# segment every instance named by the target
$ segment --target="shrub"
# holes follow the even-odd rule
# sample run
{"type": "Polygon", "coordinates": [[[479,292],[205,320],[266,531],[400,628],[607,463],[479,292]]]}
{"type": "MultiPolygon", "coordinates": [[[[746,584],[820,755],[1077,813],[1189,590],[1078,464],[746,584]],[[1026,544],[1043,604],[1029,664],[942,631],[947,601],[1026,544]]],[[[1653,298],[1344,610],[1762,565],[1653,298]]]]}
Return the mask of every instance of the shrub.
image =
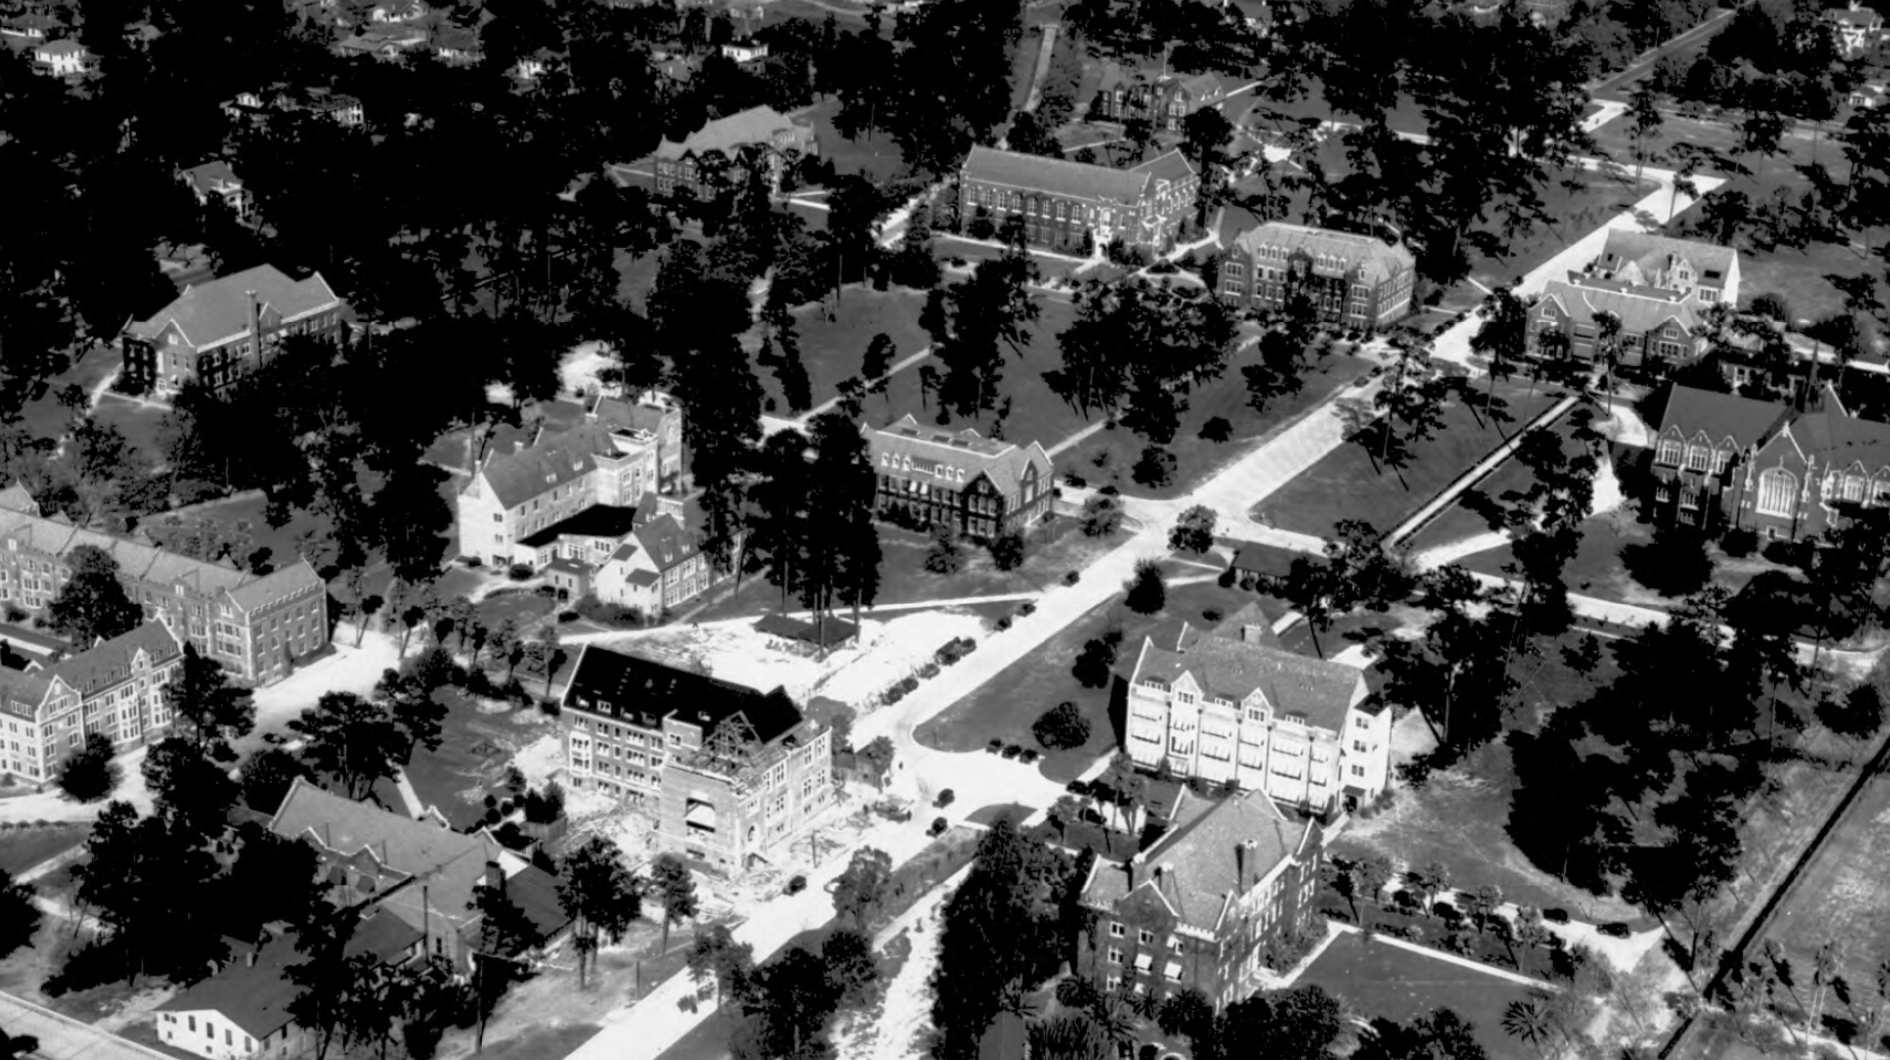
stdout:
{"type": "Polygon", "coordinates": [[[1029,748],[1025,748],[1020,752],[1019,761],[1028,765],[1036,762],[1040,756],[1039,752],[1035,749],[1029,748]]]}
{"type": "Polygon", "coordinates": [[[919,676],[925,679],[929,679],[936,676],[940,671],[941,667],[936,661],[925,663],[918,671],[919,676]]]}
{"type": "Polygon", "coordinates": [[[578,613],[574,610],[566,610],[560,612],[557,616],[557,622],[561,624],[567,624],[577,621],[580,617],[578,613]]]}
{"type": "Polygon", "coordinates": [[[1107,535],[1120,527],[1124,516],[1120,504],[1113,497],[1098,493],[1085,501],[1080,518],[1082,533],[1088,537],[1099,537],[1107,535]]]}
{"type": "Polygon", "coordinates": [[[798,894],[806,889],[807,883],[807,878],[803,875],[795,875],[788,882],[786,892],[789,896],[798,894]]]}
{"type": "Polygon", "coordinates": [[[1743,528],[1736,528],[1726,532],[1722,537],[1720,543],[1722,549],[1729,557],[1744,558],[1754,553],[1758,547],[1758,538],[1755,531],[1743,528]]]}
{"type": "Polygon", "coordinates": [[[531,567],[525,564],[519,564],[515,563],[509,567],[507,575],[510,580],[517,582],[528,580],[532,577],[534,572],[531,567]]]}
{"type": "Polygon", "coordinates": [[[952,789],[948,788],[940,791],[935,800],[935,806],[942,809],[952,804],[955,800],[955,793],[952,789]]]}
{"type": "Polygon", "coordinates": [[[1222,572],[1217,578],[1217,584],[1224,588],[1229,588],[1233,587],[1237,579],[1237,574],[1233,567],[1230,566],[1222,571],[1222,572]]]}
{"type": "Polygon", "coordinates": [[[1008,630],[1011,626],[1013,621],[1011,616],[1000,616],[993,625],[997,631],[1003,631],[1008,630]]]}
{"type": "Polygon", "coordinates": [[[1064,701],[1045,711],[1032,725],[1032,733],[1040,745],[1049,750],[1068,750],[1083,746],[1092,734],[1089,720],[1072,701],[1064,701]]]}
{"type": "Polygon", "coordinates": [[[928,835],[936,837],[942,834],[950,826],[945,818],[941,816],[935,818],[928,829],[928,835]]]}
{"type": "Polygon", "coordinates": [[[1036,609],[1034,601],[1024,601],[1018,608],[1017,614],[1021,616],[1028,616],[1034,613],[1036,609]]]}
{"type": "Polygon", "coordinates": [[[1543,919],[1548,922],[1560,924],[1567,924],[1570,920],[1570,915],[1567,910],[1558,907],[1544,908],[1541,913],[1543,919]]]}
{"type": "MultiPolygon", "coordinates": [[[[1065,478],[1065,482],[1070,488],[1079,489],[1086,488],[1087,484],[1087,480],[1074,473],[1066,473],[1065,478]]],[[[1067,982],[1072,980],[1064,980],[1067,982]]]]}
{"type": "Polygon", "coordinates": [[[546,697],[539,700],[538,705],[541,713],[545,716],[551,718],[558,718],[561,713],[561,703],[555,698],[546,697]]]}
{"type": "Polygon", "coordinates": [[[1154,614],[1162,610],[1166,602],[1165,585],[1159,563],[1151,559],[1145,558],[1137,562],[1133,576],[1129,584],[1125,603],[1132,610],[1143,615],[1154,614]]]}
{"type": "Polygon", "coordinates": [[[1224,417],[1216,416],[1210,418],[1203,423],[1198,432],[1198,438],[1214,443],[1224,443],[1232,437],[1232,424],[1224,417]]]}
{"type": "Polygon", "coordinates": [[[1001,751],[1003,747],[1003,740],[994,738],[988,741],[986,748],[987,752],[995,754],[1001,751]]]}
{"type": "Polygon", "coordinates": [[[1151,444],[1144,447],[1130,474],[1136,483],[1153,488],[1165,487],[1170,483],[1177,466],[1176,457],[1164,447],[1151,444]]]}
{"type": "Polygon", "coordinates": [[[82,803],[97,802],[110,796],[120,782],[122,771],[114,759],[114,748],[110,738],[95,731],[87,736],[79,751],[70,754],[61,762],[56,777],[56,784],[66,797],[82,803]]]}
{"type": "Polygon", "coordinates": [[[628,606],[604,603],[593,594],[586,594],[573,604],[572,608],[579,616],[602,625],[625,626],[642,626],[647,618],[640,609],[628,606]]]}
{"type": "Polygon", "coordinates": [[[1221,608],[1217,607],[1208,607],[1203,610],[1202,615],[1204,621],[1211,624],[1219,622],[1223,616],[1223,612],[1221,608]]]}
{"type": "Polygon", "coordinates": [[[1025,558],[1025,538],[1020,532],[1013,530],[1002,533],[991,539],[987,546],[996,569],[1000,571],[1009,571],[1021,566],[1025,558]]]}
{"type": "Polygon", "coordinates": [[[1631,930],[1625,922],[1612,921],[1598,925],[1597,931],[1601,934],[1613,938],[1625,939],[1631,936],[1631,930]]]}
{"type": "Polygon", "coordinates": [[[1022,749],[1018,744],[1006,744],[1001,753],[1001,757],[1008,759],[1014,759],[1021,753],[1022,749]]]}
{"type": "Polygon", "coordinates": [[[1076,585],[1080,579],[1080,572],[1076,570],[1072,570],[1067,572],[1063,580],[1065,585],[1076,585]]]}

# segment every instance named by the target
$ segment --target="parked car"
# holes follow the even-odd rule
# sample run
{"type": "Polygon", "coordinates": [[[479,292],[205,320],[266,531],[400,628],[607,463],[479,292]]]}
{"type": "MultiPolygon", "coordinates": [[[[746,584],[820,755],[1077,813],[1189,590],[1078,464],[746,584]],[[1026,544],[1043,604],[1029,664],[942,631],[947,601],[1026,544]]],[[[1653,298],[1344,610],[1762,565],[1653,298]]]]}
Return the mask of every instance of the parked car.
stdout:
{"type": "Polygon", "coordinates": [[[987,743],[986,750],[990,753],[999,753],[1005,745],[1001,739],[992,739],[987,743]]]}
{"type": "Polygon", "coordinates": [[[927,831],[927,835],[931,837],[936,837],[942,834],[949,826],[946,818],[941,816],[934,819],[927,831]]]}
{"type": "Polygon", "coordinates": [[[947,788],[940,791],[935,800],[935,806],[939,808],[944,808],[950,805],[955,799],[955,792],[951,789],[947,788]]]}
{"type": "Polygon", "coordinates": [[[1616,921],[1604,923],[1598,926],[1599,933],[1608,937],[1626,939],[1632,934],[1628,925],[1623,922],[1616,921]]]}
{"type": "Polygon", "coordinates": [[[1003,758],[1008,759],[1015,759],[1023,750],[1018,744],[1009,744],[1004,747],[1001,753],[1003,758]]]}
{"type": "Polygon", "coordinates": [[[788,882],[786,889],[786,894],[791,896],[799,893],[805,889],[807,885],[807,878],[803,875],[795,875],[788,882]]]}
{"type": "Polygon", "coordinates": [[[1039,759],[1040,755],[1036,749],[1026,748],[1019,754],[1019,760],[1026,765],[1034,763],[1039,759]]]}

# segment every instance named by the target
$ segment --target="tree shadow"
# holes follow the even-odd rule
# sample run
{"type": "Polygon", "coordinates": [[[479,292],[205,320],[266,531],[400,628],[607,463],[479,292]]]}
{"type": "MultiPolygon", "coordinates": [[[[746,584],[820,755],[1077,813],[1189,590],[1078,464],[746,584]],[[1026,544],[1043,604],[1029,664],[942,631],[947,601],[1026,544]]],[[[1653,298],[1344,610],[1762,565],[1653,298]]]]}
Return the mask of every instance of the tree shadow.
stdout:
{"type": "Polygon", "coordinates": [[[1107,713],[1109,722],[1115,738],[1115,746],[1125,746],[1128,690],[1128,679],[1116,674],[1112,679],[1107,713]]]}

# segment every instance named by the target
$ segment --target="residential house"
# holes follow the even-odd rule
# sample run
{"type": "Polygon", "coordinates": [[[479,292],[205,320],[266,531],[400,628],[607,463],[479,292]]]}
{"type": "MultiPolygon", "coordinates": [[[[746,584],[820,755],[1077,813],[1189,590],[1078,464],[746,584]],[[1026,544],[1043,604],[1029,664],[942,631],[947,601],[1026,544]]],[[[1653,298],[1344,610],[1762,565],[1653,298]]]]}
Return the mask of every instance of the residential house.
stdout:
{"type": "Polygon", "coordinates": [[[1724,304],[1736,308],[1740,290],[1740,264],[1736,250],[1704,242],[1678,239],[1623,229],[1610,229],[1600,255],[1584,271],[1587,275],[1633,287],[1649,287],[1692,298],[1702,305],[1724,304]]]}
{"type": "Polygon", "coordinates": [[[1516,0],[1519,11],[1532,22],[1552,26],[1559,24],[1567,18],[1571,0],[1516,0]]]}
{"type": "Polygon", "coordinates": [[[757,63],[767,58],[769,54],[769,46],[765,43],[749,39],[722,44],[720,50],[722,55],[741,65],[757,63]]]}
{"type": "Polygon", "coordinates": [[[1301,293],[1309,298],[1321,320],[1352,328],[1371,330],[1387,327],[1410,311],[1415,275],[1415,257],[1410,249],[1367,236],[1281,222],[1268,222],[1240,233],[1230,241],[1220,269],[1220,293],[1242,309],[1280,310],[1301,293]]]}
{"type": "Polygon", "coordinates": [[[1862,5],[1856,0],[1851,0],[1845,8],[1828,11],[1827,15],[1834,33],[1847,56],[1854,56],[1873,48],[1882,39],[1884,24],[1883,18],[1875,9],[1862,5]]]}
{"type": "Polygon", "coordinates": [[[239,220],[249,220],[253,197],[226,161],[213,160],[180,172],[179,176],[191,189],[200,205],[206,205],[214,195],[239,220]]]}
{"type": "Polygon", "coordinates": [[[346,56],[372,55],[385,60],[392,60],[422,48],[430,42],[430,35],[424,28],[401,21],[378,21],[364,25],[356,35],[342,39],[336,46],[337,53],[346,56]]]}
{"type": "Polygon", "coordinates": [[[1263,38],[1271,37],[1275,19],[1272,5],[1266,0],[1228,0],[1228,5],[1236,11],[1245,26],[1263,38]]]}
{"type": "Polygon", "coordinates": [[[25,670],[0,669],[0,715],[4,715],[4,739],[0,741],[0,773],[39,785],[54,777],[62,760],[79,750],[91,733],[105,734],[118,752],[146,745],[168,730],[172,720],[163,696],[163,686],[172,678],[183,657],[182,643],[162,619],[150,619],[130,632],[49,663],[30,662],[25,670]]]}
{"type": "Polygon", "coordinates": [[[1799,540],[1822,537],[1854,507],[1890,507],[1890,425],[1863,419],[1845,409],[1834,389],[1826,385],[1817,412],[1796,413],[1783,406],[1674,387],[1662,417],[1654,456],[1655,510],[1666,517],[1710,529],[1733,528],[1753,530],[1766,540],[1799,540]]]}
{"type": "Polygon", "coordinates": [[[122,334],[125,380],[164,393],[174,393],[193,379],[218,389],[258,368],[288,335],[315,335],[339,342],[353,313],[318,272],[300,281],[267,264],[185,288],[176,300],[145,320],[129,322],[122,334]]]}
{"type": "Polygon", "coordinates": [[[1164,766],[1175,776],[1261,791],[1282,803],[1318,814],[1353,809],[1376,798],[1388,781],[1391,714],[1388,705],[1370,695],[1360,671],[1341,663],[1304,656],[1280,647],[1260,606],[1251,603],[1210,632],[1184,626],[1172,649],[1145,638],[1129,684],[1125,748],[1138,766],[1154,769],[1164,766]]]}
{"type": "Polygon", "coordinates": [[[119,577],[131,599],[142,604],[148,617],[162,617],[166,625],[246,683],[265,686],[286,676],[297,662],[325,650],[329,642],[326,584],[301,558],[267,575],[252,574],[227,565],[189,558],[144,543],[78,528],[65,519],[40,517],[38,504],[19,490],[0,494],[0,600],[33,612],[44,610],[70,575],[67,558],[73,548],[86,544],[109,553],[119,566],[119,577]]]}
{"type": "Polygon", "coordinates": [[[528,85],[533,84],[550,70],[558,59],[548,48],[540,48],[531,54],[520,58],[512,67],[511,74],[513,78],[528,85]]]}
{"type": "Polygon", "coordinates": [[[369,14],[370,20],[375,23],[410,23],[419,21],[431,12],[431,8],[422,0],[384,0],[375,4],[369,14]]]}
{"type": "Polygon", "coordinates": [[[1193,212],[1200,182],[1192,165],[1177,151],[1170,151],[1130,169],[1120,170],[1104,166],[977,146],[972,148],[960,171],[958,209],[961,226],[975,216],[988,216],[1000,222],[1014,214],[1022,218],[1029,243],[1057,251],[1086,253],[1120,238],[1126,244],[1160,252],[1172,244],[1183,220],[1193,212]]]}
{"type": "Polygon", "coordinates": [[[67,27],[61,20],[47,13],[39,11],[28,11],[0,20],[0,37],[12,42],[23,42],[29,45],[37,45],[55,36],[67,27]]]}
{"type": "Polygon", "coordinates": [[[1706,349],[1712,331],[1699,300],[1692,295],[1652,286],[1636,286],[1572,271],[1567,281],[1550,280],[1545,284],[1534,311],[1533,344],[1538,353],[1544,352],[1542,335],[1553,333],[1562,335],[1570,355],[1587,361],[1602,355],[1597,314],[1608,311],[1621,322],[1615,361],[1624,367],[1644,367],[1653,371],[1701,355],[1706,349]]]}
{"type": "MultiPolygon", "coordinates": [[[[347,905],[372,903],[421,933],[419,952],[446,957],[461,969],[469,969],[473,953],[485,944],[482,916],[472,905],[480,887],[503,887],[509,896],[516,887],[535,894],[547,886],[549,875],[510,852],[484,831],[468,835],[332,793],[298,777],[268,825],[276,835],[309,842],[319,854],[322,878],[330,883],[330,900],[347,905]]],[[[540,933],[540,942],[555,937],[563,926],[549,923],[540,933]]]]}
{"type": "Polygon", "coordinates": [[[590,581],[590,589],[604,603],[634,608],[653,619],[705,593],[717,579],[712,563],[675,515],[661,514],[639,523],[628,541],[623,541],[597,567],[590,581]]]}
{"type": "Polygon", "coordinates": [[[699,199],[712,199],[746,181],[750,167],[759,166],[765,169],[770,190],[779,193],[788,168],[819,152],[814,126],[805,118],[784,116],[769,106],[760,106],[711,121],[681,141],[664,140],[653,155],[657,193],[665,195],[691,194],[699,199]]]}
{"type": "Polygon", "coordinates": [[[1105,62],[1098,86],[1098,94],[1088,116],[1092,119],[1122,122],[1138,118],[1150,120],[1156,128],[1172,133],[1180,133],[1184,120],[1197,110],[1217,106],[1252,83],[1212,72],[1184,75],[1156,69],[1126,67],[1116,62],[1105,62]]]}
{"type": "MultiPolygon", "coordinates": [[[[296,1023],[290,1007],[301,990],[288,976],[288,968],[307,959],[297,951],[293,934],[272,939],[239,957],[219,972],[188,987],[157,1006],[154,1019],[159,1039],[167,1046],[213,1060],[241,1060],[297,1057],[313,1050],[312,1036],[296,1023]]],[[[381,965],[397,966],[411,960],[420,950],[423,934],[389,912],[376,908],[361,919],[343,950],[347,957],[370,956],[381,965]]]]}
{"type": "Polygon", "coordinates": [[[317,115],[327,117],[348,128],[359,128],[365,125],[364,107],[359,99],[350,95],[335,93],[328,89],[310,88],[307,93],[305,102],[294,105],[289,109],[304,109],[317,115]]]}
{"type": "Polygon", "coordinates": [[[528,445],[501,440],[488,443],[488,449],[456,498],[456,532],[460,554],[503,566],[516,562],[521,541],[597,505],[635,508],[645,495],[657,492],[663,471],[679,450],[681,410],[671,400],[652,397],[632,403],[602,395],[594,399],[583,420],[565,431],[549,432],[541,425],[528,445]]]}
{"type": "Polygon", "coordinates": [[[483,60],[483,51],[477,30],[458,25],[447,24],[439,27],[434,32],[432,42],[436,57],[445,63],[472,64],[483,60]]]}
{"type": "Polygon", "coordinates": [[[1883,106],[1886,98],[1886,84],[1882,82],[1863,82],[1852,89],[1847,99],[1850,106],[1861,109],[1872,109],[1883,106]]]}
{"type": "Polygon", "coordinates": [[[567,768],[573,786],[602,791],[632,806],[654,822],[657,848],[678,853],[713,871],[738,874],[758,862],[778,862],[836,800],[830,730],[806,718],[782,688],[768,693],[588,644],[580,655],[561,704],[567,768]]]}
{"type": "Polygon", "coordinates": [[[989,539],[1003,533],[1019,532],[1050,510],[1054,492],[1052,463],[1041,444],[1033,441],[1026,445],[982,437],[971,427],[954,432],[920,425],[910,413],[884,428],[862,428],[878,475],[877,514],[891,522],[924,527],[947,521],[964,534],[989,539]]]}
{"type": "Polygon", "coordinates": [[[82,44],[75,40],[67,39],[36,44],[34,51],[35,71],[46,75],[66,77],[76,76],[95,70],[97,66],[96,61],[82,44]]]}
{"type": "Polygon", "coordinates": [[[1716,533],[1730,524],[1738,508],[1736,496],[1753,453],[1761,443],[1770,439],[1791,417],[1790,409],[1783,405],[1670,384],[1658,419],[1659,430],[1654,440],[1654,503],[1656,518],[1716,533]]]}
{"type": "Polygon", "coordinates": [[[1320,826],[1316,822],[1290,823],[1272,800],[1257,792],[1245,792],[1225,800],[1123,863],[1097,859],[1081,891],[1080,904],[1092,914],[1078,936],[1075,973],[1108,989],[1165,998],[1193,988],[1219,1008],[1254,992],[1264,972],[1283,973],[1281,953],[1291,951],[1290,941],[1311,931],[1322,841],[1320,826]]]}

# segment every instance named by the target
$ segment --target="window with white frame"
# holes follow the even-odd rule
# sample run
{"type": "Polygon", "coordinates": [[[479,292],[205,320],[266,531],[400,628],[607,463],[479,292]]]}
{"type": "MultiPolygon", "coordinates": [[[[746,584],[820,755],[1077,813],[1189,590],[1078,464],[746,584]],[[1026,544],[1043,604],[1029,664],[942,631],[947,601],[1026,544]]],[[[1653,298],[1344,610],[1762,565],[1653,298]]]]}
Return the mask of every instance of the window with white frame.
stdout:
{"type": "Polygon", "coordinates": [[[1109,926],[1109,933],[1112,938],[1121,938],[1125,936],[1126,930],[1125,925],[1120,922],[1112,922],[1109,926]]]}
{"type": "Polygon", "coordinates": [[[1722,475],[1727,471],[1732,454],[1732,450],[1723,448],[1715,451],[1712,472],[1716,475],[1722,475]]]}
{"type": "Polygon", "coordinates": [[[1710,460],[1710,451],[1707,447],[1699,445],[1691,445],[1687,447],[1686,460],[1686,466],[1688,470],[1699,471],[1707,470],[1710,460]]]}
{"type": "Polygon", "coordinates": [[[1678,466],[1682,460],[1683,446],[1679,441],[1671,439],[1663,439],[1659,445],[1657,453],[1657,462],[1663,465],[1672,466],[1678,466]]]}
{"type": "Polygon", "coordinates": [[[1794,474],[1779,468],[1773,468],[1762,473],[1760,477],[1756,508],[1759,513],[1777,516],[1788,516],[1792,514],[1797,483],[1794,474]]]}

